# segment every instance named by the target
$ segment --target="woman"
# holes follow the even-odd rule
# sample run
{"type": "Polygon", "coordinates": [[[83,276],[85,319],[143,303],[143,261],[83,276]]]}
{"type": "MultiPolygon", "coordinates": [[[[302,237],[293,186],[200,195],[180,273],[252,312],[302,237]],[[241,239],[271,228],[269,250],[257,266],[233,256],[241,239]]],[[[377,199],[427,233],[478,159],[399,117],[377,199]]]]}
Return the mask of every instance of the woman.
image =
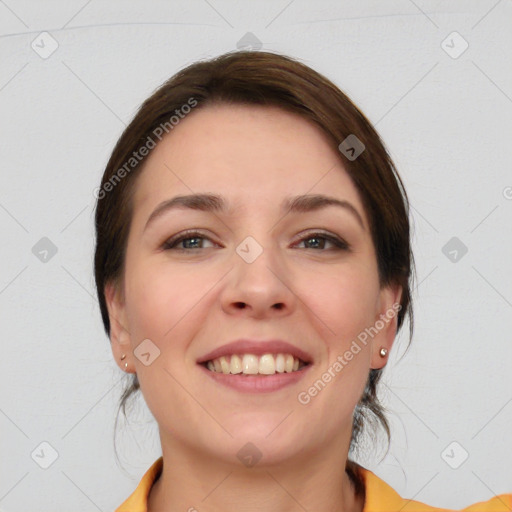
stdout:
{"type": "MultiPolygon", "coordinates": [[[[263,510],[356,511],[438,510],[401,498],[384,481],[349,458],[365,424],[378,419],[389,437],[389,427],[375,392],[396,335],[408,314],[412,333],[411,286],[413,262],[410,246],[407,196],[383,144],[368,120],[335,85],[308,67],[288,57],[264,52],[235,52],[182,69],[146,100],[119,140],[108,163],[97,195],[95,275],[102,316],[117,364],[134,378],[120,404],[139,389],[159,426],[162,454],[118,512],[263,510]]],[[[503,495],[479,504],[477,510],[511,510],[512,495],[503,495]]]]}

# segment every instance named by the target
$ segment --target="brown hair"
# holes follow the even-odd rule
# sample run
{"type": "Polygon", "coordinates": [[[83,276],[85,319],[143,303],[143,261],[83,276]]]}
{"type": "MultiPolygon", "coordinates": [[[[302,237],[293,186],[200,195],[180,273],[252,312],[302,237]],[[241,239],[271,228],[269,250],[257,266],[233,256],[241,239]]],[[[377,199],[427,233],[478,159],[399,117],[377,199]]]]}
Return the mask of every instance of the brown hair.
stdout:
{"type": "MultiPolygon", "coordinates": [[[[235,51],[208,60],[193,63],[177,73],[156,90],[142,105],[117,142],[105,170],[99,190],[95,221],[96,230],[95,279],[102,317],[106,333],[110,336],[110,326],[104,291],[106,284],[111,281],[122,288],[126,245],[133,212],[131,199],[134,191],[135,179],[143,166],[132,158],[135,153],[166,126],[165,132],[172,130],[170,119],[192,100],[196,102],[195,110],[211,104],[241,104],[277,106],[287,111],[296,113],[319,126],[332,142],[336,152],[340,143],[350,135],[354,135],[365,145],[365,150],[354,160],[340,156],[346,170],[359,192],[370,223],[371,233],[376,252],[380,285],[398,284],[402,287],[401,306],[397,316],[398,331],[409,313],[410,340],[413,332],[413,321],[411,297],[414,263],[410,245],[409,204],[402,182],[378,134],[368,120],[343,92],[325,77],[293,58],[269,52],[235,51]]],[[[365,423],[378,421],[386,432],[389,446],[390,432],[383,408],[377,397],[377,388],[383,369],[370,369],[365,390],[354,412],[350,451],[354,450],[365,423]]],[[[127,400],[139,387],[137,376],[133,375],[131,383],[121,396],[119,408],[126,415],[125,405],[127,400]]],[[[349,458],[346,468],[360,485],[356,465],[349,458]]]]}

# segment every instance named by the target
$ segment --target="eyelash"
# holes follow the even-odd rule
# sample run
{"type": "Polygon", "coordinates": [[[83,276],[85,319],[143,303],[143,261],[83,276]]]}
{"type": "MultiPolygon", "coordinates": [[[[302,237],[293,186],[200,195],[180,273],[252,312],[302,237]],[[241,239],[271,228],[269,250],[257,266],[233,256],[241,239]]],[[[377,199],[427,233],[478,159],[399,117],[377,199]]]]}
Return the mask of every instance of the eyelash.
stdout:
{"type": "MultiPolygon", "coordinates": [[[[172,250],[182,252],[188,252],[202,248],[177,248],[176,246],[180,243],[186,240],[197,238],[212,240],[201,233],[193,230],[189,230],[176,237],[172,237],[163,243],[162,247],[163,250],[172,250]]],[[[333,244],[334,248],[329,250],[335,251],[342,250],[349,251],[351,248],[349,244],[342,239],[322,232],[314,232],[306,235],[295,243],[300,243],[315,238],[327,240],[333,244]]],[[[327,249],[320,249],[321,252],[330,251],[327,249]]],[[[313,248],[308,248],[314,250],[320,250],[313,248]]]]}

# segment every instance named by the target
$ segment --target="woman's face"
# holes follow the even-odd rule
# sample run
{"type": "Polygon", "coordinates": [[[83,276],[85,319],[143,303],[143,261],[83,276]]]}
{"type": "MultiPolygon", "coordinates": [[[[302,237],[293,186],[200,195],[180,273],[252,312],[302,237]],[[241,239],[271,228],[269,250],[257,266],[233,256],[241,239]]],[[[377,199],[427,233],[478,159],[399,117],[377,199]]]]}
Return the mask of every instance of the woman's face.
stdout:
{"type": "MultiPolygon", "coordinates": [[[[302,118],[274,107],[209,106],[188,114],[150,153],[135,188],[133,217],[128,239],[123,294],[107,286],[113,352],[119,365],[137,374],[145,400],[159,425],[162,441],[191,448],[226,462],[238,462],[237,452],[250,441],[269,463],[324,450],[348,448],[354,407],[362,395],[370,368],[383,367],[385,360],[378,355],[381,347],[391,348],[396,330],[396,317],[363,342],[365,329],[370,328],[399,301],[398,290],[379,287],[376,257],[365,211],[356,189],[343,168],[342,156],[330,147],[322,131],[302,118]],[[307,352],[313,359],[300,378],[279,389],[263,391],[235,389],[219,382],[197,361],[213,350],[242,337],[258,341],[281,339],[307,352]],[[196,209],[184,206],[166,210],[147,223],[152,213],[164,200],[194,194],[212,194],[222,197],[226,210],[196,209]],[[285,202],[302,195],[324,195],[346,204],[288,211],[285,202]],[[198,231],[169,249],[165,243],[186,230],[198,231]],[[352,348],[352,357],[344,355],[352,348]]],[[[263,379],[271,377],[227,376],[222,379],[237,378],[263,379]]]]}

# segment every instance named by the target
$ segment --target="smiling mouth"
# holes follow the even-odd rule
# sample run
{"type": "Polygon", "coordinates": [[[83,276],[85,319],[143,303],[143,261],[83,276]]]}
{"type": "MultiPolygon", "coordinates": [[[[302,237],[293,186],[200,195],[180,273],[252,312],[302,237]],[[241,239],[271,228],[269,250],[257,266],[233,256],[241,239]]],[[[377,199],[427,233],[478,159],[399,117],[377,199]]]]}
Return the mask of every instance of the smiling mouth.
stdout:
{"type": "Polygon", "coordinates": [[[293,373],[301,370],[311,364],[289,354],[280,353],[276,354],[269,353],[259,356],[252,354],[237,354],[222,356],[218,358],[201,363],[199,363],[210,371],[227,375],[252,375],[265,376],[283,373],[293,373]]]}

